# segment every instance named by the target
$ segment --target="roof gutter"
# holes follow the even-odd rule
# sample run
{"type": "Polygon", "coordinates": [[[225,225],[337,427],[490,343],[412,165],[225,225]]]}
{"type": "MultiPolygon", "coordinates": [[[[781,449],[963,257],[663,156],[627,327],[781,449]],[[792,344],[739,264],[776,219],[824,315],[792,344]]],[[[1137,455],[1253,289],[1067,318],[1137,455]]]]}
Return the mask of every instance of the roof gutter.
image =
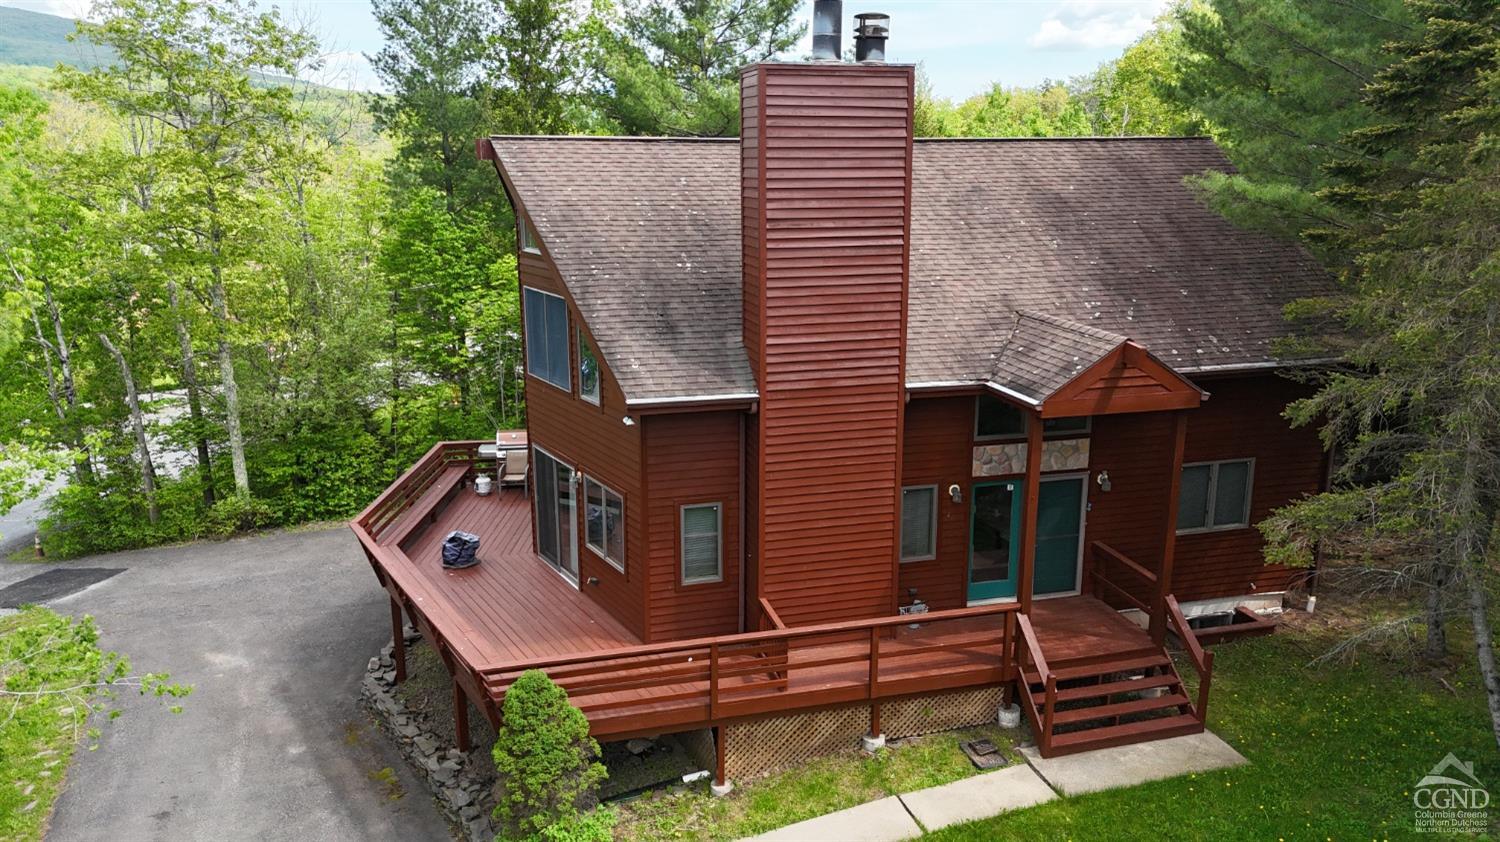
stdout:
{"type": "Polygon", "coordinates": [[[1034,408],[1041,408],[1041,401],[992,381],[927,381],[906,384],[907,391],[941,390],[959,388],[986,388],[1000,395],[1034,408]]]}

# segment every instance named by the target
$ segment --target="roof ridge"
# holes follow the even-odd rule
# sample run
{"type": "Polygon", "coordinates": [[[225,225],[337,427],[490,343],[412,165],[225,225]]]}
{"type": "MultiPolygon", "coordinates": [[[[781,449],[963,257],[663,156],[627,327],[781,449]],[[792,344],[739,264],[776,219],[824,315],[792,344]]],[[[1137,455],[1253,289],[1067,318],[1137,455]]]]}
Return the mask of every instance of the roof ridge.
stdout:
{"type": "Polygon", "coordinates": [[[1031,318],[1061,328],[1093,336],[1102,339],[1119,343],[1130,341],[1129,336],[1064,317],[1029,309],[1017,310],[1017,325],[1021,318],[1031,318]]]}
{"type": "Polygon", "coordinates": [[[1202,135],[1160,135],[1114,136],[1088,135],[1084,136],[1056,136],[1042,137],[1020,136],[958,137],[915,137],[917,143],[950,143],[1027,142],[1041,142],[1054,143],[1058,142],[1143,141],[1153,142],[1170,141],[1201,141],[1214,142],[1212,136],[1202,135]]]}
{"type": "Polygon", "coordinates": [[[705,143],[720,143],[731,142],[738,143],[739,137],[695,137],[671,136],[576,135],[500,134],[487,137],[492,141],[513,141],[520,140],[627,142],[705,143]]]}

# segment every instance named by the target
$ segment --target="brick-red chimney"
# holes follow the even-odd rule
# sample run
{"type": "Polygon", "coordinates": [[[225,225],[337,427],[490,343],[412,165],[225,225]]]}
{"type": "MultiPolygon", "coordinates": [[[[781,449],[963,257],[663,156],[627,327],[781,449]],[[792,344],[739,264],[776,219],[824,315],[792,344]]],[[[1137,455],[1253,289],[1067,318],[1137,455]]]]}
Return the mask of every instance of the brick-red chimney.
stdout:
{"type": "Polygon", "coordinates": [[[808,63],[758,63],[742,70],[742,174],[744,338],[761,399],[748,444],[752,600],[763,595],[787,624],[802,624],[895,613],[911,186],[913,66],[819,61],[808,63]]]}

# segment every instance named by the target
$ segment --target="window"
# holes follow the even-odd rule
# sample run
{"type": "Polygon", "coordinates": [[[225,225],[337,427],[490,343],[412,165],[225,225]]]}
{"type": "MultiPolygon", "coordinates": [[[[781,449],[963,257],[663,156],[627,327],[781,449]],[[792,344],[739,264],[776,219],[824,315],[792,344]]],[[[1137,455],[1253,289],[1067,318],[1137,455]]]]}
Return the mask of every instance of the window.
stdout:
{"type": "Polygon", "coordinates": [[[568,322],[566,304],[561,297],[528,287],[524,291],[524,324],[528,373],[562,389],[572,391],[569,369],[568,322]]]}
{"type": "Polygon", "coordinates": [[[693,584],[722,581],[722,544],[721,539],[722,507],[720,503],[686,505],[681,508],[681,534],[682,584],[693,584]]]}
{"type": "Polygon", "coordinates": [[[936,486],[903,487],[902,494],[901,532],[901,561],[915,561],[935,558],[936,518],[936,486]]]}
{"type": "Polygon", "coordinates": [[[982,394],[977,397],[976,406],[975,439],[1023,438],[1026,433],[1026,418],[1022,410],[990,394],[982,394]]]}
{"type": "Polygon", "coordinates": [[[584,479],[586,506],[586,545],[623,574],[625,564],[623,498],[617,493],[588,476],[584,479]]]}
{"type": "Polygon", "coordinates": [[[600,401],[599,370],[597,359],[581,328],[577,332],[577,337],[579,356],[579,381],[580,397],[586,401],[598,405],[600,401]]]}
{"type": "Polygon", "coordinates": [[[1185,465],[1182,472],[1177,529],[1178,533],[1248,527],[1253,460],[1233,460],[1185,465]]]}
{"type": "Polygon", "coordinates": [[[539,254],[540,250],[531,227],[524,216],[518,215],[517,219],[518,223],[518,241],[522,251],[535,254],[539,254]]]}

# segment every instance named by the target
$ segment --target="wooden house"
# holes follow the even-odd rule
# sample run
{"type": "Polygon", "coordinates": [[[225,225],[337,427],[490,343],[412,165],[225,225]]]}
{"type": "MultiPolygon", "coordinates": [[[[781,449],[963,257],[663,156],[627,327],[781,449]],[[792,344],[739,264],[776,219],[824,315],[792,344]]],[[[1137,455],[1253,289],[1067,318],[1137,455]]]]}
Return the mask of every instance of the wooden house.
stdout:
{"type": "Polygon", "coordinates": [[[783,761],[819,733],[900,734],[991,719],[1002,696],[1020,703],[1047,755],[1202,730],[1213,660],[1196,639],[1190,617],[1278,606],[1295,573],[1263,562],[1257,520],[1325,484],[1326,458],[1314,431],[1290,429],[1279,413],[1299,393],[1273,352],[1288,301],[1327,290],[1328,278],[1297,248],[1233,227],[1197,200],[1184,178],[1229,166],[1207,138],[914,139],[912,66],[818,61],[750,65],[743,70],[741,138],[489,137],[478,144],[516,209],[527,370],[529,485],[478,497],[467,480],[495,469],[473,443],[441,443],[353,523],[400,621],[403,610],[438,647],[455,679],[455,694],[496,722],[505,688],[522,669],[543,668],[566,688],[603,739],[713,728],[718,782],[776,752],[773,720],[794,723],[783,761]],[[466,571],[441,570],[437,543],[453,527],[482,536],[481,564],[466,571]],[[1190,694],[1164,648],[1171,639],[1186,650],[1198,688],[1190,694]]]}

